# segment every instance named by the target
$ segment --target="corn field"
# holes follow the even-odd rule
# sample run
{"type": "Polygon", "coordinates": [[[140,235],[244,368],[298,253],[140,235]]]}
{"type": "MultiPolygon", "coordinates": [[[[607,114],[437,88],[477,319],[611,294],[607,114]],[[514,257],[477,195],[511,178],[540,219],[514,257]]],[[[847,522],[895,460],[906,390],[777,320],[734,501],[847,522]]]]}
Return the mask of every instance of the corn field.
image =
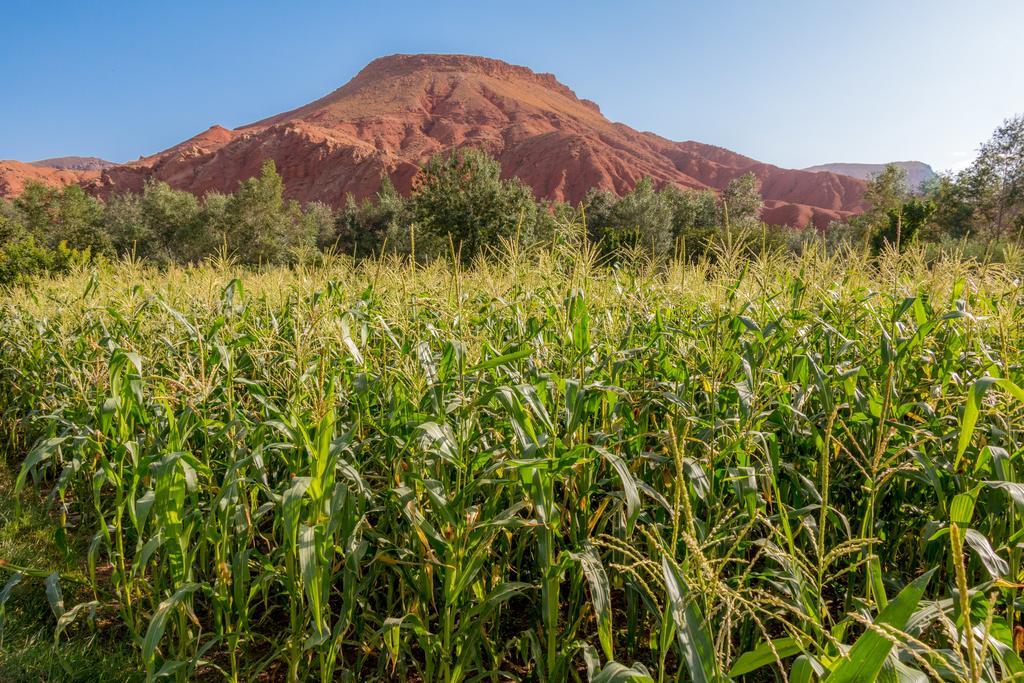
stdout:
{"type": "Polygon", "coordinates": [[[512,249],[470,266],[334,259],[315,267],[242,272],[226,262],[157,272],[131,261],[0,294],[0,436],[18,504],[46,504],[53,531],[88,579],[75,587],[50,567],[0,563],[0,608],[27,584],[45,585],[54,642],[101,629],[131,644],[141,680],[498,681],[992,681],[1024,678],[1020,546],[1024,528],[1024,369],[1021,365],[1024,313],[1019,265],[979,265],[955,257],[927,264],[920,254],[766,256],[656,265],[638,257],[606,267],[584,246],[524,254],[512,249]]]}

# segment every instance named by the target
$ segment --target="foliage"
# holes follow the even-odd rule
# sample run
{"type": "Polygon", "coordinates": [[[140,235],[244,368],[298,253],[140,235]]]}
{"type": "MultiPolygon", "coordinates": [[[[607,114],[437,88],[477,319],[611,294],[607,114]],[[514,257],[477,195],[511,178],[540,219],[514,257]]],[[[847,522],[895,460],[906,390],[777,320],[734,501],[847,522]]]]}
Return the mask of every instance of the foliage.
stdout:
{"type": "Polygon", "coordinates": [[[395,252],[409,254],[412,249],[412,219],[407,201],[398,193],[387,174],[381,177],[380,187],[373,200],[367,199],[359,204],[351,195],[347,198],[346,205],[337,217],[335,233],[329,244],[321,243],[322,248],[335,248],[346,253],[365,256],[379,253],[386,247],[395,252]]]}
{"type": "Polygon", "coordinates": [[[12,505],[47,499],[54,514],[36,519],[41,535],[67,547],[66,562],[45,554],[3,558],[1,583],[50,598],[39,622],[59,645],[76,634],[120,635],[138,671],[153,679],[668,681],[673,680],[1006,680],[1024,671],[1013,640],[1020,613],[1024,389],[1020,265],[981,265],[947,257],[932,266],[916,246],[870,259],[860,253],[775,253],[745,260],[720,250],[715,261],[600,266],[587,243],[571,248],[502,251],[468,269],[440,259],[424,266],[385,257],[359,262],[338,256],[322,266],[238,272],[229,262],[159,271],[135,262],[43,280],[0,296],[0,428],[12,477],[0,485],[12,505]]]}
{"type": "Polygon", "coordinates": [[[450,243],[464,260],[471,259],[486,248],[497,246],[502,238],[529,244],[542,237],[547,224],[544,208],[536,202],[530,189],[518,179],[503,180],[499,163],[482,151],[465,148],[446,157],[434,156],[415,178],[410,204],[411,215],[424,236],[440,244],[450,243]]]}
{"type": "Polygon", "coordinates": [[[1024,229],[1024,113],[1005,121],[981,147],[977,158],[967,172],[972,184],[983,189],[976,198],[975,211],[981,215],[997,235],[1005,235],[1007,231],[1024,229]]]}
{"type": "Polygon", "coordinates": [[[943,177],[932,193],[937,205],[935,220],[938,231],[945,235],[960,237],[973,234],[988,238],[1002,238],[1018,235],[1024,228],[1024,114],[1019,114],[1002,123],[979,149],[977,157],[969,167],[954,175],[943,177]]]}
{"type": "Polygon", "coordinates": [[[748,172],[730,181],[723,192],[722,200],[723,210],[727,215],[728,227],[740,230],[749,230],[759,225],[763,202],[760,190],[760,181],[752,172],[748,172]]]}
{"type": "Polygon", "coordinates": [[[673,246],[673,218],[672,207],[662,193],[656,192],[652,181],[648,178],[642,178],[633,188],[614,203],[609,213],[606,231],[608,237],[606,245],[610,252],[621,251],[636,247],[642,248],[653,254],[670,254],[673,246]]]}
{"type": "Polygon", "coordinates": [[[225,242],[227,249],[243,264],[270,264],[288,262],[291,252],[315,245],[320,226],[304,220],[299,205],[293,201],[287,201],[283,199],[284,186],[273,161],[268,160],[263,165],[260,175],[243,181],[236,192],[230,197],[225,208],[226,227],[225,242]]]}
{"type": "Polygon", "coordinates": [[[586,236],[607,262],[630,263],[641,257],[662,264],[676,255],[694,264],[722,256],[749,258],[775,251],[799,252],[812,247],[835,255],[850,249],[878,256],[887,249],[903,250],[923,241],[935,244],[939,253],[955,241],[967,253],[992,258],[1024,233],[1024,114],[1006,121],[981,148],[975,163],[959,174],[941,176],[913,195],[906,190],[906,172],[893,164],[868,182],[865,198],[866,212],[820,231],[761,224],[762,201],[758,178],[751,172],[732,178],[722,191],[684,189],[642,178],[623,195],[592,189],[577,208],[559,202],[535,201],[530,190],[518,179],[503,179],[500,164],[482,150],[464,150],[431,159],[415,178],[409,196],[402,196],[384,173],[377,194],[359,201],[349,195],[340,211],[318,201],[303,206],[285,199],[285,187],[271,160],[265,163],[258,176],[245,180],[231,195],[212,192],[201,198],[157,181],[147,181],[140,193],[117,194],[100,202],[75,185],[59,190],[32,183],[0,212],[0,249],[3,256],[0,285],[67,268],[67,258],[131,257],[161,266],[198,263],[217,256],[248,266],[298,265],[323,261],[327,253],[350,255],[357,259],[396,255],[425,263],[457,253],[467,263],[510,242],[524,250],[577,242],[580,236],[571,225],[585,221],[586,236]]]}
{"type": "Polygon", "coordinates": [[[886,214],[887,222],[883,227],[876,229],[873,239],[873,243],[876,253],[881,251],[885,246],[891,246],[897,249],[904,248],[914,240],[922,231],[935,212],[935,203],[929,200],[924,200],[914,197],[895,207],[887,210],[886,214]]]}
{"type": "Polygon", "coordinates": [[[672,208],[672,232],[674,241],[686,257],[692,260],[706,253],[709,246],[713,244],[721,226],[721,214],[718,197],[710,190],[697,191],[683,190],[669,185],[662,190],[672,208]]]}
{"type": "Polygon", "coordinates": [[[63,243],[74,249],[83,250],[89,249],[97,253],[109,253],[111,248],[109,240],[102,228],[102,206],[97,200],[87,194],[78,185],[70,185],[60,190],[29,182],[21,195],[14,200],[14,205],[20,214],[25,231],[41,244],[52,249],[63,243]]]}

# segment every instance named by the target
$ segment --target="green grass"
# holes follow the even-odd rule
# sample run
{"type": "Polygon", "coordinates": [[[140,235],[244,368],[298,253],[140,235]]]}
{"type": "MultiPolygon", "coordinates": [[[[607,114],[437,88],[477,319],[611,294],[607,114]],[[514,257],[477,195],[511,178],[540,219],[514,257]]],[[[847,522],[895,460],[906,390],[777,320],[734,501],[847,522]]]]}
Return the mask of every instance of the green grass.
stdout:
{"type": "MultiPolygon", "coordinates": [[[[0,681],[125,681],[139,678],[130,645],[116,637],[118,629],[113,627],[104,628],[101,620],[97,628],[71,628],[55,646],[54,637],[56,621],[47,599],[43,579],[26,577],[12,591],[4,609],[5,614],[0,651],[0,681]]],[[[47,573],[55,571],[61,575],[65,603],[74,603],[92,598],[87,586],[87,574],[80,555],[65,555],[54,538],[55,521],[40,502],[27,495],[21,510],[17,512],[13,495],[14,479],[6,464],[0,466],[0,558],[16,566],[39,568],[47,573]]],[[[12,575],[6,572],[0,579],[6,583],[12,575]]]]}
{"type": "Polygon", "coordinates": [[[4,480],[3,579],[25,573],[7,606],[2,667],[27,680],[67,678],[61,659],[79,676],[230,680],[621,681],[830,680],[1003,680],[1024,673],[1012,634],[1020,624],[1020,539],[1024,533],[1021,342],[1024,317],[1019,264],[980,265],[952,256],[934,264],[917,252],[869,261],[857,255],[741,258],[734,252],[695,265],[650,264],[638,256],[619,268],[598,267],[585,245],[527,254],[512,251],[471,267],[334,260],[312,269],[238,272],[227,263],[157,272],[132,263],[44,282],[0,297],[0,421],[11,478],[4,480]],[[84,604],[54,650],[55,625],[42,578],[57,571],[67,611],[84,604]]]}

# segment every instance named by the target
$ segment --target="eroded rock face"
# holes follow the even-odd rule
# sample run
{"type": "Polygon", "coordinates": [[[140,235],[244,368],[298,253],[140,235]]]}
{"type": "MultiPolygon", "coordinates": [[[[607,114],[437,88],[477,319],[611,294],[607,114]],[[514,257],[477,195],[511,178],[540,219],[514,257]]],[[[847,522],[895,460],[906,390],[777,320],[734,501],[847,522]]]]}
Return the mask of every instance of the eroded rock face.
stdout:
{"type": "Polygon", "coordinates": [[[264,159],[274,159],[289,197],[303,202],[318,200],[340,207],[349,193],[360,199],[377,191],[382,173],[389,173],[398,191],[407,192],[418,169],[432,155],[470,146],[483,148],[500,160],[505,175],[521,177],[539,197],[578,203],[592,186],[623,194],[645,175],[657,183],[720,190],[734,178],[751,170],[761,179],[766,203],[765,220],[801,225],[811,222],[821,226],[862,209],[863,182],[846,176],[781,169],[720,148],[693,142],[675,142],[607,120],[593,102],[581,99],[552,76],[491,59],[458,55],[397,55],[374,60],[341,89],[302,107],[231,131],[218,125],[157,155],[102,170],[98,177],[85,179],[88,189],[100,195],[126,190],[139,190],[148,176],[164,180],[173,186],[199,194],[235,191],[239,181],[257,174],[264,159]]]}
{"type": "Polygon", "coordinates": [[[0,165],[0,197],[10,198],[21,194],[26,184],[30,182],[37,182],[50,187],[61,187],[74,183],[91,184],[99,179],[99,171],[95,170],[85,171],[72,169],[56,168],[9,160],[1,160],[0,165]]]}

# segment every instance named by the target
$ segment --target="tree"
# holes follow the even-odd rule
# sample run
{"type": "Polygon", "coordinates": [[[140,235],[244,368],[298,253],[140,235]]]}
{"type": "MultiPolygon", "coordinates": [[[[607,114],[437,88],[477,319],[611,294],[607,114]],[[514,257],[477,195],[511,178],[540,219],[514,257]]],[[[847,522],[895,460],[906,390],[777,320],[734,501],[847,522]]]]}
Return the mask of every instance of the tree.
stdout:
{"type": "Polygon", "coordinates": [[[889,164],[879,173],[871,177],[868,181],[864,197],[865,202],[869,205],[871,210],[883,215],[892,210],[897,210],[907,199],[909,195],[906,186],[906,170],[894,164],[889,164]]]}
{"type": "Polygon", "coordinates": [[[260,175],[243,181],[235,194],[230,197],[226,209],[226,241],[228,249],[244,264],[269,264],[287,262],[295,250],[314,246],[316,238],[301,221],[301,210],[296,202],[283,200],[283,183],[272,159],[263,163],[260,175]]]}
{"type": "Polygon", "coordinates": [[[382,174],[379,187],[374,200],[365,199],[359,204],[352,195],[347,196],[346,205],[336,218],[336,228],[329,242],[321,244],[321,248],[334,248],[357,255],[368,256],[378,252],[387,244],[392,251],[409,252],[403,245],[410,242],[408,234],[410,219],[408,203],[397,191],[387,174],[382,174]]]}
{"type": "Polygon", "coordinates": [[[149,233],[143,212],[141,195],[133,192],[116,193],[108,198],[104,205],[104,222],[114,249],[118,254],[133,253],[141,258],[150,257],[154,243],[154,237],[149,233]]]}
{"type": "MultiPolygon", "coordinates": [[[[426,238],[445,244],[450,239],[465,261],[489,247],[497,246],[502,238],[516,238],[526,245],[539,238],[542,226],[541,211],[529,188],[518,179],[502,180],[500,164],[481,150],[465,149],[453,153],[447,157],[434,156],[415,178],[411,200],[411,216],[426,238]]],[[[417,252],[422,253],[420,247],[421,235],[416,234],[417,252]]]]}
{"type": "Polygon", "coordinates": [[[887,244],[902,249],[917,236],[935,213],[936,206],[933,201],[916,197],[912,197],[907,201],[894,208],[889,209],[887,214],[888,222],[882,229],[874,233],[872,240],[874,249],[876,253],[882,250],[883,246],[887,244]]]}
{"type": "Polygon", "coordinates": [[[968,168],[952,176],[941,177],[929,196],[933,199],[936,205],[933,222],[941,233],[957,237],[986,234],[995,238],[1004,237],[1014,232],[1024,230],[1024,115],[1018,115],[1004,121],[994,132],[990,139],[981,145],[977,157],[968,168]]]}
{"type": "Polygon", "coordinates": [[[673,246],[673,208],[662,193],[656,191],[651,179],[645,177],[640,180],[631,191],[622,196],[613,206],[610,213],[607,247],[614,250],[629,247],[640,246],[655,256],[671,255],[673,246]]]}
{"type": "Polygon", "coordinates": [[[57,219],[59,191],[37,182],[28,182],[21,193],[13,202],[15,208],[19,214],[27,231],[31,234],[41,238],[50,234],[53,225],[57,219]]]}
{"type": "Polygon", "coordinates": [[[977,201],[976,207],[990,224],[996,235],[1004,235],[1010,228],[1024,229],[1024,113],[1006,120],[998,127],[989,140],[981,146],[978,157],[969,169],[967,180],[971,183],[977,201]]]}
{"type": "Polygon", "coordinates": [[[313,201],[306,205],[302,213],[302,227],[300,232],[314,236],[317,247],[323,250],[330,246],[329,241],[334,238],[336,227],[336,218],[333,209],[323,202],[313,201]]]}
{"type": "Polygon", "coordinates": [[[195,261],[209,251],[208,236],[199,221],[200,208],[198,199],[192,193],[173,189],[165,182],[149,180],[144,187],[141,206],[147,237],[154,242],[143,251],[167,260],[182,262],[195,261]]]}
{"type": "Polygon", "coordinates": [[[668,186],[662,191],[672,209],[672,230],[674,240],[688,259],[694,259],[705,253],[707,248],[717,231],[721,220],[717,197],[713,191],[697,191],[668,186]]]}
{"type": "Polygon", "coordinates": [[[78,185],[74,184],[65,187],[61,193],[58,203],[57,221],[53,227],[53,239],[58,243],[66,243],[68,247],[78,250],[90,250],[96,254],[107,254],[112,252],[112,244],[104,226],[102,206],[100,202],[88,194],[78,185]]]}
{"type": "Polygon", "coordinates": [[[760,181],[753,173],[748,172],[730,181],[723,192],[722,198],[723,212],[723,220],[727,218],[728,222],[728,228],[733,229],[747,230],[756,227],[760,222],[760,217],[763,206],[763,200],[760,190],[760,181]]]}
{"type": "Polygon", "coordinates": [[[970,183],[963,172],[956,175],[940,175],[927,197],[936,205],[932,220],[936,237],[947,236],[959,239],[969,236],[975,229],[974,222],[975,215],[974,194],[970,188],[970,183]]]}
{"type": "Polygon", "coordinates": [[[19,235],[25,232],[25,228],[22,222],[20,214],[12,202],[0,197],[0,245],[7,243],[19,235]]]}
{"type": "Polygon", "coordinates": [[[595,188],[591,188],[585,196],[582,204],[588,239],[595,243],[602,243],[609,235],[612,212],[619,198],[612,192],[595,188]]]}
{"type": "Polygon", "coordinates": [[[893,164],[889,164],[879,173],[871,177],[868,181],[863,200],[869,209],[855,219],[861,232],[877,249],[882,243],[887,242],[899,247],[904,241],[902,233],[902,209],[909,196],[906,183],[906,170],[893,164]]]}

